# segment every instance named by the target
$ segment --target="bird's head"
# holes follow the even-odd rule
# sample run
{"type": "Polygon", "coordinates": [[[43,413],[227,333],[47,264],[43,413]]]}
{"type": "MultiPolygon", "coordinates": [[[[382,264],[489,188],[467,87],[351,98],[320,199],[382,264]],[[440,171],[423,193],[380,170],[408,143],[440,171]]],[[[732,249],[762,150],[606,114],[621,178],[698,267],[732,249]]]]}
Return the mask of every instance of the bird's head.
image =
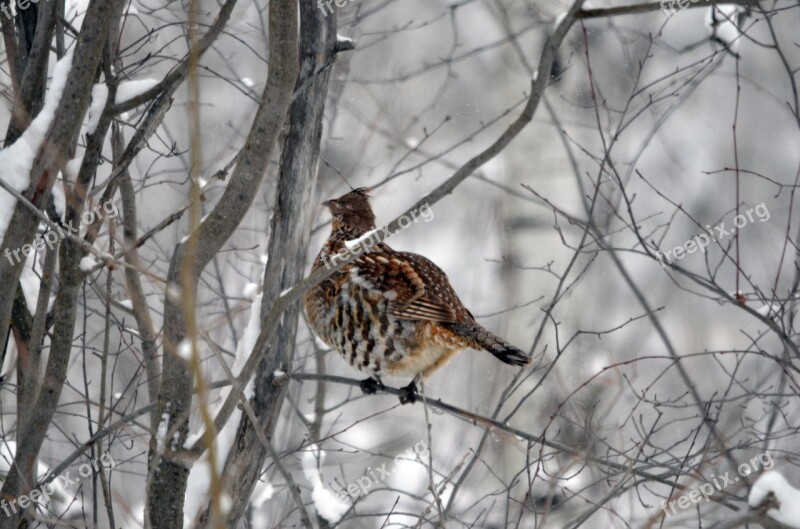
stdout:
{"type": "Polygon", "coordinates": [[[337,231],[342,228],[349,228],[361,234],[366,232],[374,228],[376,220],[369,201],[369,194],[370,188],[358,188],[340,197],[323,202],[324,206],[328,207],[332,215],[332,231],[337,231]]]}

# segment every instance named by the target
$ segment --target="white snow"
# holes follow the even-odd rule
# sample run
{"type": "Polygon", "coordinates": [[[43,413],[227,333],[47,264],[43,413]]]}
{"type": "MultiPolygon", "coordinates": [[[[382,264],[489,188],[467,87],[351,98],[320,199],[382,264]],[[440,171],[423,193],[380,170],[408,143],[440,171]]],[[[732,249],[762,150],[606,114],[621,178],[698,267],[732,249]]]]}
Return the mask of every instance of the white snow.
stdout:
{"type": "Polygon", "coordinates": [[[80,262],[80,269],[84,272],[88,272],[92,270],[98,263],[93,255],[90,254],[83,257],[80,262]]]}
{"type": "Polygon", "coordinates": [[[254,491],[251,497],[250,503],[253,508],[256,509],[263,505],[267,501],[273,497],[274,493],[274,489],[271,483],[258,480],[254,488],[254,491]]]}
{"type": "Polygon", "coordinates": [[[253,87],[255,84],[253,80],[248,77],[245,77],[241,78],[242,83],[247,87],[253,87]]]}
{"type": "Polygon", "coordinates": [[[763,316],[767,316],[772,313],[773,314],[777,314],[780,312],[781,308],[779,304],[768,303],[764,305],[760,308],[755,311],[763,316]]]}
{"type": "Polygon", "coordinates": [[[356,247],[361,246],[364,241],[368,241],[372,244],[372,235],[382,230],[380,228],[376,228],[369,231],[363,235],[356,239],[345,241],[345,246],[351,251],[355,249],[356,247]]]}
{"type": "Polygon", "coordinates": [[[88,134],[94,134],[98,125],[102,113],[106,105],[109,93],[107,85],[103,84],[95,84],[92,89],[91,104],[88,111],[87,122],[87,130],[88,134]]]}
{"type": "MultiPolygon", "coordinates": [[[[0,150],[0,178],[16,190],[22,192],[28,187],[30,180],[30,173],[35,159],[53,120],[65,86],[72,61],[72,50],[55,64],[50,87],[46,95],[44,106],[21,136],[11,145],[4,149],[0,150]]],[[[5,191],[0,189],[0,240],[3,239],[16,204],[16,199],[5,191]]]]}
{"type": "Polygon", "coordinates": [[[223,492],[220,496],[220,510],[223,515],[227,515],[230,511],[232,503],[230,496],[226,493],[223,492]]]}
{"type": "Polygon", "coordinates": [[[59,217],[63,223],[65,219],[64,217],[66,209],[66,200],[64,191],[63,182],[61,179],[57,179],[53,187],[51,194],[56,212],[59,216],[59,217]]]}
{"type": "Polygon", "coordinates": [[[292,289],[292,287],[288,287],[290,288],[285,289],[281,292],[279,297],[282,297],[289,293],[292,289]]]}
{"type": "Polygon", "coordinates": [[[249,283],[244,286],[243,292],[243,296],[247,299],[252,301],[259,293],[261,289],[260,285],[256,283],[249,283]]]}
{"type": "Polygon", "coordinates": [[[767,514],[773,519],[795,529],[800,529],[800,491],[792,486],[778,471],[766,471],[755,482],[748,496],[748,502],[751,508],[759,507],[769,494],[773,493],[779,505],[777,509],[768,509],[767,514]]]}
{"type": "Polygon", "coordinates": [[[262,254],[260,257],[260,262],[264,265],[266,265],[268,261],[268,255],[266,254],[262,254]]]}
{"type": "Polygon", "coordinates": [[[557,28],[566,17],[567,16],[567,12],[563,12],[557,16],[554,22],[554,28],[557,28]]]}
{"type": "Polygon", "coordinates": [[[88,8],[89,0],[67,0],[65,7],[65,17],[76,30],[80,30],[85,15],[88,8]]]}
{"type": "Polygon", "coordinates": [[[184,443],[183,447],[186,449],[190,449],[204,434],[204,432],[199,432],[197,433],[193,433],[188,435],[184,443]]]}
{"type": "Polygon", "coordinates": [[[22,272],[20,278],[20,283],[26,302],[30,314],[35,314],[37,303],[40,287],[41,266],[36,256],[36,251],[31,251],[28,255],[22,272]]]}
{"type": "Polygon", "coordinates": [[[354,42],[353,39],[342,35],[337,34],[337,43],[342,44],[351,44],[354,42]]]}
{"type": "Polygon", "coordinates": [[[120,305],[130,310],[133,310],[133,304],[131,300],[129,299],[126,299],[119,301],[120,305]]]}
{"type": "MultiPolygon", "coordinates": [[[[199,511],[208,504],[209,498],[210,468],[207,450],[191,468],[188,483],[184,511],[187,515],[188,522],[183,525],[187,529],[192,527],[191,521],[199,511]]],[[[262,295],[258,294],[254,299],[251,305],[251,312],[249,320],[242,337],[238,342],[232,372],[236,377],[240,374],[254,346],[261,329],[260,312],[262,295]]],[[[235,439],[237,426],[243,412],[237,408],[214,440],[214,445],[217,451],[217,471],[221,473],[227,454],[235,439]]],[[[203,432],[191,435],[184,445],[187,449],[193,445],[203,432]]],[[[243,391],[249,399],[253,392],[253,383],[252,378],[243,391]]],[[[224,402],[232,390],[228,387],[221,391],[219,401],[224,402]]],[[[265,501],[267,492],[263,492],[265,501]]]]}
{"type": "Polygon", "coordinates": [[[182,359],[189,362],[192,358],[193,349],[191,340],[187,339],[183,339],[178,345],[176,349],[176,354],[182,359]]]}
{"type": "Polygon", "coordinates": [[[340,501],[337,495],[323,485],[320,471],[317,467],[317,458],[319,458],[319,464],[323,465],[325,452],[317,450],[317,446],[313,445],[308,448],[303,457],[303,471],[306,478],[313,487],[312,494],[312,500],[319,515],[330,523],[334,523],[338,522],[350,507],[347,503],[340,501]]]}
{"type": "Polygon", "coordinates": [[[169,428],[169,413],[166,412],[162,414],[162,418],[158,425],[156,438],[157,444],[157,452],[160,456],[164,451],[165,441],[166,435],[169,428]]]}
{"type": "Polygon", "coordinates": [[[62,176],[69,181],[74,183],[77,179],[83,160],[83,155],[79,155],[69,161],[65,164],[63,174],[62,176]]]}
{"type": "Polygon", "coordinates": [[[159,81],[152,79],[142,79],[122,82],[118,86],[115,99],[115,103],[118,105],[128,101],[146,92],[158,84],[159,81]]]}
{"type": "Polygon", "coordinates": [[[286,374],[283,370],[279,369],[276,369],[273,374],[274,377],[276,378],[280,378],[286,376],[286,374]]]}
{"type": "MultiPolygon", "coordinates": [[[[255,345],[261,330],[261,306],[262,294],[257,294],[252,300],[250,317],[244,333],[237,345],[234,364],[232,371],[236,377],[239,375],[241,370],[249,357],[255,345]]],[[[245,396],[249,399],[253,396],[253,384],[252,379],[244,389],[245,396]]]]}

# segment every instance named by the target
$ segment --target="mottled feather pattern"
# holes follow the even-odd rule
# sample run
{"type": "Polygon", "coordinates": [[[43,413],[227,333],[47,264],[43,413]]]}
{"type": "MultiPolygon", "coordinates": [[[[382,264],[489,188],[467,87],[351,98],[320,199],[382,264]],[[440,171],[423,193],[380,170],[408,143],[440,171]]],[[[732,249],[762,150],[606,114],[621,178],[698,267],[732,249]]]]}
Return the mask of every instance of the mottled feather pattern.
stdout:
{"type": "MultiPolygon", "coordinates": [[[[383,242],[371,248],[370,253],[359,256],[308,292],[305,297],[305,309],[313,329],[326,344],[336,351],[354,368],[376,379],[384,375],[407,377],[427,376],[445,363],[456,353],[468,347],[489,352],[505,363],[512,365],[525,365],[530,361],[529,357],[479,325],[454,291],[444,271],[425,257],[412,253],[395,251],[383,242]]],[[[327,259],[343,250],[345,241],[356,239],[374,228],[375,218],[364,189],[360,189],[325,203],[333,213],[332,233],[314,262],[314,269],[324,265],[327,259]]]]}

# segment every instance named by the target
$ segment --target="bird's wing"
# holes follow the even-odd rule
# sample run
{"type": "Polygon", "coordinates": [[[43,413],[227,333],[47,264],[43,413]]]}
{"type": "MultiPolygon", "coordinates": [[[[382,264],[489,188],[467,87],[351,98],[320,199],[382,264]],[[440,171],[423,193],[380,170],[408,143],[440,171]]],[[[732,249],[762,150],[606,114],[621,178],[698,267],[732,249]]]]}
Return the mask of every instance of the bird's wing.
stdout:
{"type": "Polygon", "coordinates": [[[352,277],[357,283],[361,281],[364,287],[380,289],[389,300],[389,309],[397,318],[409,320],[425,320],[456,323],[463,320],[463,313],[468,313],[450,286],[445,273],[429,260],[419,255],[403,252],[373,253],[361,256],[353,262],[352,277]]]}

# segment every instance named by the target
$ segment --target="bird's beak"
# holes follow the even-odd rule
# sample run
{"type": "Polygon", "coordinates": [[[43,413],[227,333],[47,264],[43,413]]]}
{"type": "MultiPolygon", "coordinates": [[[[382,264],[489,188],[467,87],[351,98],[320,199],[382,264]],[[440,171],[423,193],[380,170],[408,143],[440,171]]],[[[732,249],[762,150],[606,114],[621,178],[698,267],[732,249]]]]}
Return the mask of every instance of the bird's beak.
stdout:
{"type": "Polygon", "coordinates": [[[323,202],[322,201],[322,206],[324,206],[330,208],[331,204],[331,200],[327,200],[323,202]]]}

